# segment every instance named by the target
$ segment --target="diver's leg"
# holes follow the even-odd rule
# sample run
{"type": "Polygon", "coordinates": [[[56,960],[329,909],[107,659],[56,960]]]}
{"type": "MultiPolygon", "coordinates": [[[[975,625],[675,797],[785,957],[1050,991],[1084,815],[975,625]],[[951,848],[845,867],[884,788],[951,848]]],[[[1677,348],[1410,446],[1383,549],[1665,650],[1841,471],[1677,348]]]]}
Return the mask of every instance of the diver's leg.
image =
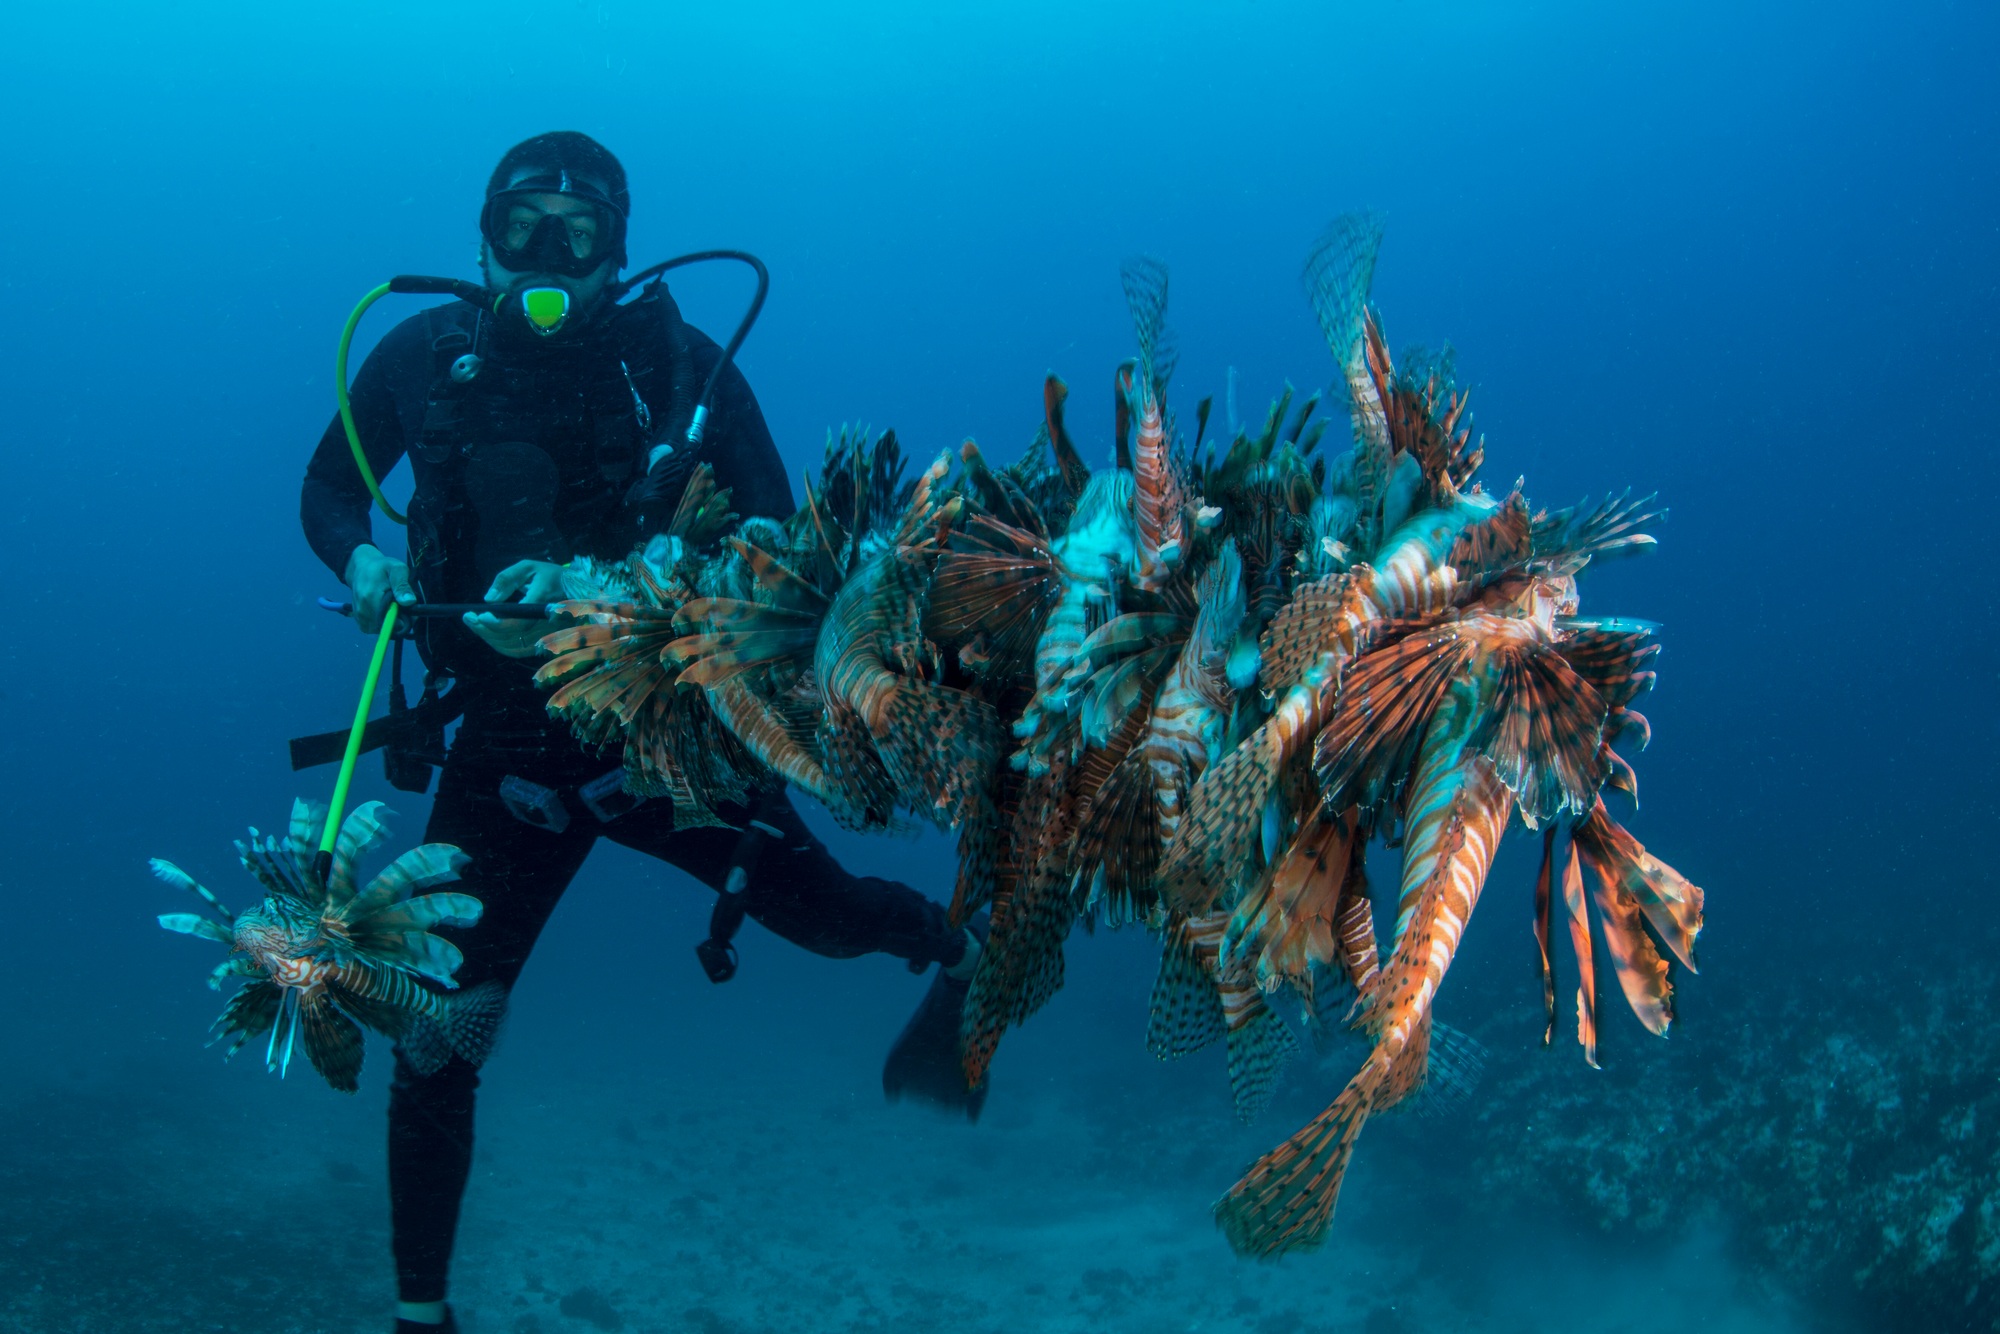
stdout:
{"type": "MultiPolygon", "coordinates": [[[[596,821],[575,818],[562,835],[533,827],[513,817],[498,797],[501,766],[455,748],[442,774],[425,841],[454,844],[472,858],[459,883],[450,887],[479,897],[485,907],[478,926],[451,934],[465,955],[456,977],[463,987],[494,979],[511,989],[548,917],[585,858],[596,834],[596,821]]],[[[443,1301],[460,1206],[470,1169],[477,1069],[456,1056],[433,1075],[418,1074],[398,1049],[389,1102],[389,1168],[393,1238],[400,1301],[404,1308],[443,1301]]]]}
{"type": "Polygon", "coordinates": [[[743,889],[746,914],[780,936],[822,957],[847,958],[881,951],[920,966],[935,962],[956,964],[967,948],[964,932],[949,927],[943,906],[906,884],[871,876],[857,876],[843,867],[804,824],[783,792],[763,795],[750,810],[728,809],[719,813],[742,830],[709,827],[675,831],[667,803],[652,803],[603,828],[606,838],[666,860],[717,890],[724,888],[733,866],[750,866],[743,889]]]}
{"type": "Polygon", "coordinates": [[[915,972],[934,961],[942,964],[918,1009],[891,1048],[883,1072],[884,1091],[892,1100],[910,1095],[977,1119],[987,1087],[967,1088],[959,1049],[960,1018],[978,956],[974,941],[984,938],[984,916],[974,924],[974,934],[950,927],[944,907],[905,884],[848,872],[805,826],[783,793],[765,795],[752,810],[721,813],[744,830],[705,828],[675,832],[665,803],[652,804],[607,827],[607,837],[666,859],[717,890],[726,886],[735,867],[744,867],[743,906],[747,914],[778,935],[820,955],[842,959],[879,951],[909,960],[915,972]]]}

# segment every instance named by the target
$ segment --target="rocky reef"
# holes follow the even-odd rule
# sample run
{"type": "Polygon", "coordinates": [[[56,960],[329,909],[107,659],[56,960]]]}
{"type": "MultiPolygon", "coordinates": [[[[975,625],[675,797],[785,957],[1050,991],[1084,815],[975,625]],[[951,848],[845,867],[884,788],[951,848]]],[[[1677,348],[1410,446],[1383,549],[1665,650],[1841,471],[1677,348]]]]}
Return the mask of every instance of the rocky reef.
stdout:
{"type": "Polygon", "coordinates": [[[2000,1037],[1995,971],[1971,964],[1924,980],[1813,976],[1801,969],[1715,1010],[1710,1026],[1661,1045],[1620,1044],[1601,1074],[1582,1069],[1571,1051],[1524,1051],[1512,1037],[1495,1043],[1495,1056],[1466,1127],[1476,1188],[1494,1203],[1542,1197],[1620,1233],[1666,1237],[1695,1218],[1716,1217],[1733,1231],[1746,1266],[1820,1310],[1829,1329],[1845,1321],[1869,1330],[1990,1330],[2000,1326],[2000,1037]]]}

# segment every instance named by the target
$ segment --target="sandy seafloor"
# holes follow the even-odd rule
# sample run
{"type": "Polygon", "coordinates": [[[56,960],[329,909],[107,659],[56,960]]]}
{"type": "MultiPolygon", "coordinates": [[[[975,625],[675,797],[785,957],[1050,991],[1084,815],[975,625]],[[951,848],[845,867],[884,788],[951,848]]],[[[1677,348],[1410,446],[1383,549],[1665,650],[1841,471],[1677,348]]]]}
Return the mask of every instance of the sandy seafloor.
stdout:
{"type": "MultiPolygon", "coordinates": [[[[977,1127],[881,1103],[863,1071],[852,1081],[737,1069],[699,1084],[660,1070],[593,1079],[503,1058],[491,1071],[454,1295],[466,1331],[553,1334],[584,1330],[799,1331],[1205,1330],[1249,1333],[1590,1330],[1612,1334],[1757,1334],[1799,1328],[1729,1265],[1725,1238],[1697,1228],[1674,1249],[1636,1252],[1546,1215],[1428,1222],[1453,1187],[1448,1164],[1421,1170],[1424,1122],[1406,1118],[1371,1128],[1327,1249],[1275,1265],[1235,1260],[1209,1221],[1207,1207],[1233,1171],[1309,1105],[1297,1088],[1250,1131],[1181,1114],[1147,1118],[1141,1096],[1093,1111],[1061,1088],[1001,1088],[977,1127]]],[[[159,1087],[41,1096],[10,1107],[0,1128],[0,1327],[12,1331],[369,1331],[386,1329],[390,1295],[378,1087],[348,1101],[309,1087],[255,1084],[232,1070],[203,1096],[166,1096],[159,1087]]]]}
{"type": "MultiPolygon", "coordinates": [[[[1116,1145],[1097,1127],[1086,1135],[1058,1096],[1000,1107],[977,1129],[899,1114],[847,1095],[802,1099],[767,1084],[704,1098],[662,1080],[491,1097],[462,1234],[455,1300],[466,1331],[978,1331],[1025,1330],[1294,1332],[1527,1331],[1570,1326],[1620,1334],[1746,1334],[1795,1328],[1730,1272],[1722,1239],[1706,1234],[1643,1260],[1564,1237],[1560,1219],[1497,1219],[1494,1231],[1430,1236],[1393,1196],[1406,1146],[1381,1133],[1350,1185],[1333,1245],[1274,1266],[1232,1259],[1205,1210],[1246,1141],[1235,1134],[1215,1161],[1141,1130],[1116,1145]]],[[[51,1108],[16,1109],[0,1159],[8,1179],[0,1248],[0,1321],[8,1331],[370,1331],[384,1329],[390,1292],[376,1121],[316,1110],[245,1135],[144,1096],[51,1108]],[[16,1157],[28,1137],[57,1151],[35,1167],[16,1157]],[[59,1184],[47,1209],[26,1208],[37,1184],[59,1184]]]]}
{"type": "MultiPolygon", "coordinates": [[[[596,858],[526,973],[486,1083],[453,1297],[467,1334],[582,1334],[587,1331],[1215,1331],[1233,1334],[1597,1331],[1607,1334],[1767,1334],[1801,1328],[1763,1283],[1730,1267],[1728,1238],[1692,1219],[1673,1242],[1598,1229],[1594,1221],[1464,1206],[1471,1170],[1453,1159],[1449,1123],[1398,1114],[1370,1123],[1326,1248],[1274,1264],[1237,1260],[1210,1221],[1209,1206],[1243,1166],[1325,1105],[1345,1071],[1297,1064],[1275,1103],[1249,1128],[1231,1118],[1219,1049],[1164,1067],[1142,1049],[1147,942],[1135,932],[1076,939],[1066,992],[1003,1046],[988,1112],[977,1126],[881,1099],[879,1058],[924,986],[893,960],[821,961],[748,927],[742,975],[722,988],[704,982],[687,950],[705,922],[706,896],[630,892],[616,882],[637,860],[596,858]]],[[[238,1334],[385,1331],[393,1297],[382,1152],[387,1046],[372,1038],[360,1095],[335,1095],[299,1066],[281,1083],[248,1051],[227,1066],[199,1044],[220,1001],[199,983],[209,960],[193,941],[162,937],[160,947],[186,962],[185,986],[120,1005],[153,1038],[113,1056],[16,1029],[17,1063],[37,1077],[0,1093],[0,1329],[16,1334],[218,1330],[238,1334]]]]}

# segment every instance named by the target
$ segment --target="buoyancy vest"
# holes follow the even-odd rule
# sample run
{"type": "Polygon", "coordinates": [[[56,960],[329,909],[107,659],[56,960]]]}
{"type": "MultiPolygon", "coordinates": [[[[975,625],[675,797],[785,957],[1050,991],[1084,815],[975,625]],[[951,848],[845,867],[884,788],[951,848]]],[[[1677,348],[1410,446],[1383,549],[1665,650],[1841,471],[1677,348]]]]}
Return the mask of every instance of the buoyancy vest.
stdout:
{"type": "MultiPolygon", "coordinates": [[[[425,601],[478,602],[498,572],[520,560],[617,559],[648,534],[639,531],[648,456],[658,441],[683,441],[702,383],[690,332],[665,286],[656,283],[564,342],[528,346],[497,336],[492,316],[463,301],[425,311],[434,369],[419,431],[408,450],[416,486],[409,511],[410,568],[417,595],[425,601]]],[[[453,621],[424,621],[417,644],[431,670],[454,676],[488,664],[493,655],[453,621]]],[[[669,459],[681,485],[694,462],[685,446],[669,459]]],[[[646,513],[671,513],[671,497],[647,502],[646,513]]]]}

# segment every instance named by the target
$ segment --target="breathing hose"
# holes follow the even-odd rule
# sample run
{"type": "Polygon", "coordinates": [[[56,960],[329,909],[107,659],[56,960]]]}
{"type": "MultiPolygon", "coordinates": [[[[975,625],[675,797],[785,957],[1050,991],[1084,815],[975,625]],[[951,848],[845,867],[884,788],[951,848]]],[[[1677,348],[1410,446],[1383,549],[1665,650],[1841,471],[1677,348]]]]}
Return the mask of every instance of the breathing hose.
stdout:
{"type": "Polygon", "coordinates": [[[383,494],[368,462],[353,419],[348,385],[347,366],[353,334],[360,320],[370,307],[392,290],[391,284],[384,283],[369,291],[350,313],[342,330],[337,348],[335,382],[338,410],[352,456],[373,500],[390,520],[406,526],[409,519],[392,507],[383,494]]]}
{"type": "Polygon", "coordinates": [[[748,252],[729,249],[717,249],[689,253],[650,266],[618,284],[612,294],[614,301],[648,279],[657,279],[670,270],[690,264],[715,260],[734,260],[750,266],[757,276],[757,286],[752,300],[710,373],[698,398],[686,436],[687,444],[698,445],[702,440],[715,386],[755,324],[768,294],[770,274],[761,260],[748,252]]]}

